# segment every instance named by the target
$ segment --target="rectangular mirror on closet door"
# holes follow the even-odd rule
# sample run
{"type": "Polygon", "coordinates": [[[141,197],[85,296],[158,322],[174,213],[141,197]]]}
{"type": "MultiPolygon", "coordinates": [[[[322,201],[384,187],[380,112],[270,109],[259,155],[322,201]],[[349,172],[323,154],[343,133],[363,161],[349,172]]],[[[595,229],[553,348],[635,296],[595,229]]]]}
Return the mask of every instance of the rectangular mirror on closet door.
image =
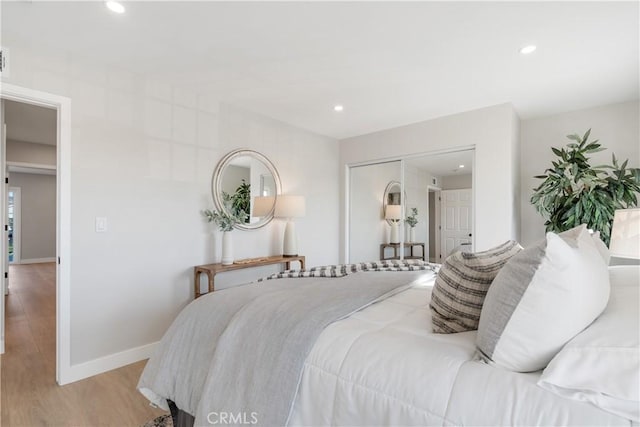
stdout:
{"type": "Polygon", "coordinates": [[[381,244],[389,242],[391,227],[390,223],[395,221],[399,222],[397,229],[401,229],[401,210],[394,214],[394,219],[385,220],[385,213],[388,217],[392,213],[390,209],[385,212],[385,205],[389,202],[394,204],[399,203],[401,174],[401,162],[397,161],[351,167],[349,174],[349,218],[348,222],[349,240],[348,261],[351,263],[375,261],[380,259],[381,244]],[[387,190],[390,183],[397,183],[397,187],[393,187],[391,193],[387,190]]]}
{"type": "Polygon", "coordinates": [[[404,160],[404,187],[407,194],[405,206],[407,219],[405,227],[406,241],[414,246],[405,251],[413,250],[413,258],[420,258],[420,248],[424,248],[424,260],[440,263],[455,251],[471,252],[473,248],[473,169],[474,149],[460,151],[411,157],[404,160]]]}

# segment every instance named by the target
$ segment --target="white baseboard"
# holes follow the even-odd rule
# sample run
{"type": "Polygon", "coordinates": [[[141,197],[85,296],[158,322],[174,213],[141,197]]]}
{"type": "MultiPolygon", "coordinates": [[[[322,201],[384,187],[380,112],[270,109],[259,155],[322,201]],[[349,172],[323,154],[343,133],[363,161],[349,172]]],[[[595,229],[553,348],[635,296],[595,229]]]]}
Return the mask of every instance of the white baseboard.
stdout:
{"type": "Polygon", "coordinates": [[[149,358],[152,354],[159,342],[149,344],[106,356],[86,362],[70,366],[68,374],[64,375],[61,374],[60,385],[64,385],[128,365],[149,358]]]}
{"type": "Polygon", "coordinates": [[[17,263],[22,264],[29,264],[42,263],[46,263],[55,262],[57,258],[53,257],[49,258],[26,259],[22,259],[17,263]]]}

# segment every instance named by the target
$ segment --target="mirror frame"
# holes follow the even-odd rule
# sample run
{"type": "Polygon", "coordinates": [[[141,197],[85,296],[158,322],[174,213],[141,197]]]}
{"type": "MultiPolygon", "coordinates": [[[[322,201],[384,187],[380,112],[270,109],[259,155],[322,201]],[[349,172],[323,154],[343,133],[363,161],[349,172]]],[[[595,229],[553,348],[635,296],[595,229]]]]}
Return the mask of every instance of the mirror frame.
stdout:
{"type": "MultiPolygon", "coordinates": [[[[393,224],[391,220],[385,219],[387,206],[388,206],[388,197],[391,192],[391,189],[396,186],[400,188],[400,192],[402,191],[402,187],[401,182],[392,180],[387,185],[384,192],[383,199],[383,218],[389,225],[393,224]]],[[[406,191],[403,197],[401,196],[400,206],[407,202],[406,201],[406,191]]]]}
{"type": "MultiPolygon", "coordinates": [[[[275,199],[280,195],[282,190],[280,178],[277,170],[271,161],[265,156],[257,151],[246,149],[237,149],[226,154],[218,163],[212,176],[211,190],[215,208],[221,212],[225,209],[222,198],[222,176],[225,169],[235,159],[242,156],[248,156],[253,158],[262,162],[274,178],[276,189],[275,199]]],[[[258,222],[234,225],[234,228],[241,230],[254,230],[262,227],[268,224],[274,218],[275,202],[274,207],[268,216],[264,217],[258,222]]]]}

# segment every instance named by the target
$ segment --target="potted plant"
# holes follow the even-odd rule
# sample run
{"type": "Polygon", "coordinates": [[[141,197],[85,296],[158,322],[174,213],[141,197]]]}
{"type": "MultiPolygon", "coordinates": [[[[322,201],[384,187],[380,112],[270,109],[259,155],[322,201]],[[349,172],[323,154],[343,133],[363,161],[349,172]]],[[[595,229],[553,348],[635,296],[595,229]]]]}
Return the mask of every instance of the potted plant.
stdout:
{"type": "Polygon", "coordinates": [[[562,148],[552,148],[553,153],[558,157],[552,163],[552,167],[546,170],[544,175],[534,176],[544,181],[534,191],[530,201],[544,218],[547,231],[561,232],[584,223],[591,229],[599,232],[603,241],[609,245],[611,226],[615,210],[628,208],[637,205],[637,194],[640,190],[640,168],[627,168],[628,159],[620,165],[614,154],[612,157],[612,165],[590,166],[588,155],[605,150],[597,141],[588,142],[591,130],[590,129],[581,137],[577,134],[566,136],[573,141],[562,148]]]}
{"type": "MultiPolygon", "coordinates": [[[[240,184],[233,195],[230,195],[224,192],[223,193],[223,200],[225,201],[225,205],[230,205],[231,210],[234,212],[240,212],[244,211],[246,213],[250,213],[251,193],[251,185],[246,183],[246,182],[243,178],[240,184]]],[[[245,218],[242,222],[249,222],[249,217],[247,214],[245,218]]]]}
{"type": "Polygon", "coordinates": [[[409,236],[409,242],[415,242],[415,226],[416,226],[418,222],[417,217],[418,213],[418,209],[414,207],[415,208],[411,208],[411,214],[407,216],[406,221],[410,228],[409,231],[410,235],[409,236]]]}
{"type": "Polygon", "coordinates": [[[231,232],[233,231],[234,225],[245,222],[248,215],[242,210],[238,212],[231,210],[211,210],[207,209],[202,212],[209,222],[214,222],[223,233],[222,240],[222,264],[225,265],[233,264],[233,245],[231,232]]]}

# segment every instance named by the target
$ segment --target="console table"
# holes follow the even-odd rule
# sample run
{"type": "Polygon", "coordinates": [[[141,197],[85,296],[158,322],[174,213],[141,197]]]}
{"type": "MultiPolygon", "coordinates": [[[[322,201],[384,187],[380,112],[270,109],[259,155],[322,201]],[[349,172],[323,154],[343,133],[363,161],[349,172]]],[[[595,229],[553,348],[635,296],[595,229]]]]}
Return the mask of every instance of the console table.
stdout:
{"type": "Polygon", "coordinates": [[[214,282],[215,275],[219,273],[242,269],[257,267],[276,264],[285,264],[285,269],[289,271],[291,263],[295,261],[300,262],[300,268],[305,269],[305,256],[286,256],[279,255],[273,256],[240,260],[235,261],[233,264],[225,265],[218,263],[196,266],[194,268],[194,293],[196,299],[203,294],[200,291],[200,280],[201,274],[206,274],[208,279],[208,292],[215,291],[214,282]]]}
{"type": "Polygon", "coordinates": [[[417,242],[406,242],[402,245],[399,243],[386,243],[380,244],[380,260],[391,260],[400,259],[398,251],[401,247],[402,249],[409,248],[410,250],[410,255],[403,258],[406,259],[420,259],[425,260],[425,243],[417,242]],[[393,248],[394,253],[393,257],[385,257],[385,248],[393,248]],[[421,247],[422,251],[420,256],[414,255],[414,247],[421,247]]]}

